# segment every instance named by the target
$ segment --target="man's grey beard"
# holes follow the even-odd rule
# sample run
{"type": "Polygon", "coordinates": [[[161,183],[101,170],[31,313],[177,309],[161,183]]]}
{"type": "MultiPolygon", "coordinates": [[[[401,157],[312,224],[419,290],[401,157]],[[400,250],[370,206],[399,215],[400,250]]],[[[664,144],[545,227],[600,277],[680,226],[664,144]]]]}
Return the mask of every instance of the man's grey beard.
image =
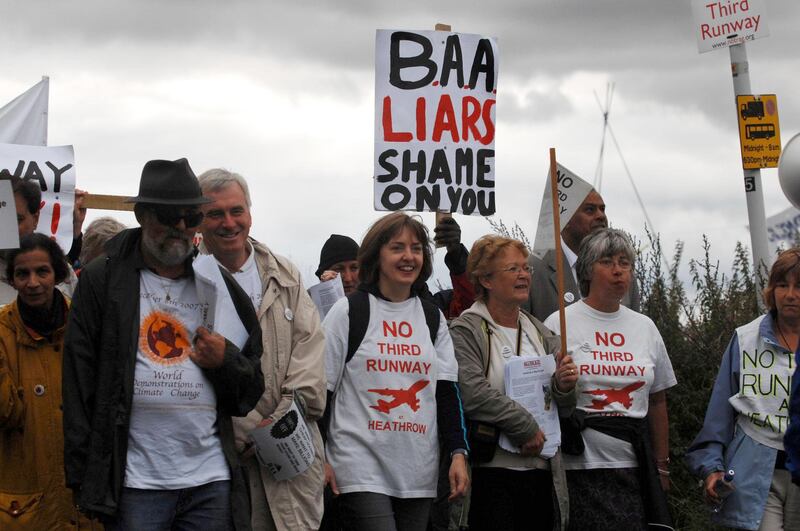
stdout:
{"type": "Polygon", "coordinates": [[[142,244],[147,251],[156,261],[165,266],[170,267],[176,266],[183,263],[193,252],[193,246],[190,240],[184,239],[184,235],[180,234],[181,239],[180,242],[186,247],[176,244],[180,240],[167,239],[176,232],[168,232],[164,238],[165,243],[170,240],[170,245],[160,244],[148,235],[148,231],[142,230],[142,244]]]}

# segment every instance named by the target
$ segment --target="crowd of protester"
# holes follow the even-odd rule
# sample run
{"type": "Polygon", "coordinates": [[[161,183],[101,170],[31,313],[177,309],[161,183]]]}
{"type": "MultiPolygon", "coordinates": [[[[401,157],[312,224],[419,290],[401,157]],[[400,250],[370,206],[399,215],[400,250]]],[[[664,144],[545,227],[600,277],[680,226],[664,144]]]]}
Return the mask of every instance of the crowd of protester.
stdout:
{"type": "MultiPolygon", "coordinates": [[[[563,227],[560,246],[536,257],[520,241],[496,235],[481,236],[468,251],[455,218],[443,217],[431,233],[417,218],[397,211],[375,220],[359,243],[347,235],[331,234],[321,247],[317,276],[322,283],[340,278],[345,295],[321,318],[294,264],[250,236],[252,202],[245,177],[224,169],[210,169],[197,177],[186,159],[147,161],[133,203],[138,228],[127,228],[112,218],[99,218],[83,229],[85,192],[76,193],[73,247],[65,252],[50,238],[36,232],[42,195],[34,181],[11,177],[21,245],[0,255],[0,530],[98,529],[119,530],[462,530],[634,530],[674,528],[667,503],[670,472],[667,390],[678,385],[663,341],[652,320],[639,312],[634,249],[625,232],[609,228],[602,196],[593,190],[563,227]],[[544,453],[548,438],[529,407],[509,397],[509,361],[520,358],[555,368],[542,389],[546,410],[556,410],[561,443],[544,453]],[[278,428],[288,418],[306,426],[313,455],[296,475],[278,480],[276,466],[264,460],[254,434],[266,427],[278,428]],[[430,293],[433,244],[443,247],[453,288],[430,293]],[[563,343],[559,298],[566,304],[563,343]]],[[[763,297],[768,313],[737,329],[723,357],[703,426],[687,455],[687,466],[702,482],[712,522],[741,530],[800,530],[800,377],[794,378],[800,334],[800,248],[782,252],[772,267],[763,297]]]]}

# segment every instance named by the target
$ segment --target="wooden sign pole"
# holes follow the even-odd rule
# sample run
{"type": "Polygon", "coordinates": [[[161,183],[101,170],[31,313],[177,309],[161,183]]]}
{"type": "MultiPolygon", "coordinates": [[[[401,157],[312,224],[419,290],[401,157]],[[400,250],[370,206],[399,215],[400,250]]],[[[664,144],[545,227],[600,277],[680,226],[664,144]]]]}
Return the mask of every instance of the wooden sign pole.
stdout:
{"type": "MultiPolygon", "coordinates": [[[[452,218],[452,213],[440,211],[437,211],[435,215],[435,226],[438,226],[441,221],[448,218],[452,218]]],[[[451,25],[439,23],[435,23],[435,31],[452,31],[451,25]]],[[[440,243],[436,245],[437,248],[444,247],[440,243]]]]}
{"type": "Polygon", "coordinates": [[[87,208],[106,210],[127,211],[134,211],[134,203],[125,203],[124,201],[129,198],[126,196],[122,196],[98,194],[88,194],[84,199],[83,205],[87,208]]]}
{"type": "Polygon", "coordinates": [[[556,155],[555,148],[550,148],[549,152],[550,156],[550,178],[554,226],[554,234],[556,267],[559,310],[561,349],[562,355],[566,355],[567,351],[566,342],[566,329],[565,314],[564,291],[564,274],[563,255],[561,247],[560,220],[560,207],[558,197],[556,155]]]}

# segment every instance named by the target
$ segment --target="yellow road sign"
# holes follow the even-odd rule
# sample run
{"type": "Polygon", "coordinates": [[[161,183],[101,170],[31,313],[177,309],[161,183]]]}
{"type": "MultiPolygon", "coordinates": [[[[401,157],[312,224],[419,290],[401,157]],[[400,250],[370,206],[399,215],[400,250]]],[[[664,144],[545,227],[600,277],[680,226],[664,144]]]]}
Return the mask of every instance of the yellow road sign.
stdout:
{"type": "Polygon", "coordinates": [[[771,94],[767,95],[737,95],[737,112],[743,169],[773,168],[777,167],[781,151],[780,135],[776,95],[771,94]]]}

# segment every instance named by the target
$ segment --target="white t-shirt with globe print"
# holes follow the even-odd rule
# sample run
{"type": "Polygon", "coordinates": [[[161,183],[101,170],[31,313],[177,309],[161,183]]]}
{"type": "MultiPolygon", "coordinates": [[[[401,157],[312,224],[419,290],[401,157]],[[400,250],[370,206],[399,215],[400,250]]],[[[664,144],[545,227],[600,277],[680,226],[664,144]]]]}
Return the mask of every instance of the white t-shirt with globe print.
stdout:
{"type": "MultiPolygon", "coordinates": [[[[565,310],[568,349],[572,350],[573,360],[578,370],[577,408],[591,415],[604,415],[643,418],[648,414],[649,395],[676,385],[677,381],[661,335],[652,320],[621,305],[618,311],[609,313],[595,310],[582,300],[568,306],[565,310]]],[[[580,456],[563,455],[564,469],[573,470],[604,468],[638,468],[638,463],[631,444],[587,427],[582,433],[585,444],[585,452],[580,456]]],[[[549,328],[559,334],[559,314],[555,312],[543,323],[549,328]]]]}
{"type": "Polygon", "coordinates": [[[200,368],[188,357],[193,347],[194,333],[208,310],[207,305],[199,302],[193,279],[189,277],[172,280],[143,269],[140,274],[139,323],[139,342],[136,361],[125,480],[125,487],[144,489],[182,489],[231,478],[224,455],[217,427],[216,395],[212,384],[200,368]]]}

